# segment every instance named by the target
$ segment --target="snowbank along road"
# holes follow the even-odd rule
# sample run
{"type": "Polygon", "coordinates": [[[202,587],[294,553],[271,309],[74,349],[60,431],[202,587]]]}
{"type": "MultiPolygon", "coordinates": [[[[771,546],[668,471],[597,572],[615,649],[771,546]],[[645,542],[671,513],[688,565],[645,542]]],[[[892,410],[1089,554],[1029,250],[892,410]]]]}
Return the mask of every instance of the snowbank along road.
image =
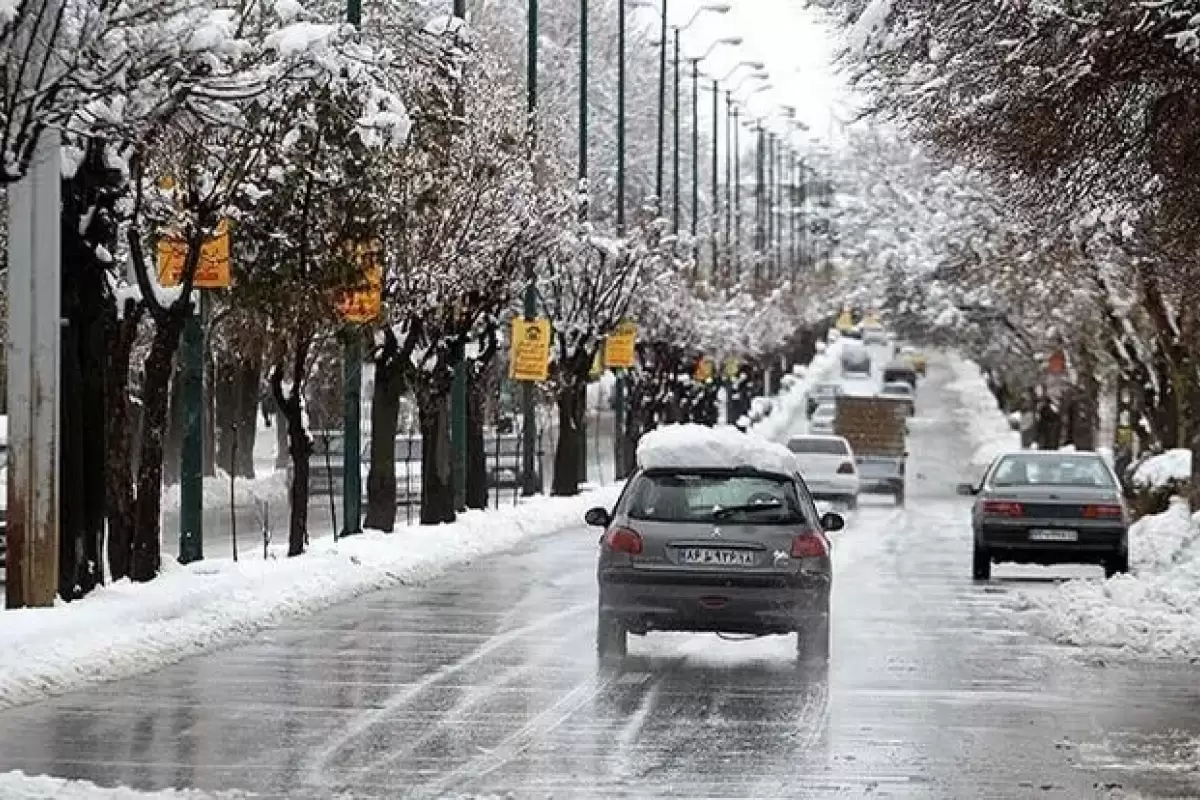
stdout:
{"type": "Polygon", "coordinates": [[[1200,694],[1190,667],[1162,663],[1126,664],[1053,644],[1020,628],[1004,604],[1012,592],[1050,591],[1048,576],[1082,573],[997,566],[993,581],[975,585],[970,578],[969,500],[954,496],[954,483],[974,477],[946,366],[934,361],[918,395],[911,436],[907,509],[868,499],[834,540],[833,658],[828,670],[798,669],[791,637],[732,642],[705,635],[656,635],[631,639],[629,659],[617,670],[598,669],[594,653],[596,531],[584,528],[528,542],[518,550],[471,564],[423,586],[386,590],[274,629],[253,643],[195,658],[154,673],[0,713],[0,768],[151,790],[188,786],[210,792],[244,790],[268,797],[741,797],[910,797],[914,798],[1200,796],[1200,694]]]}

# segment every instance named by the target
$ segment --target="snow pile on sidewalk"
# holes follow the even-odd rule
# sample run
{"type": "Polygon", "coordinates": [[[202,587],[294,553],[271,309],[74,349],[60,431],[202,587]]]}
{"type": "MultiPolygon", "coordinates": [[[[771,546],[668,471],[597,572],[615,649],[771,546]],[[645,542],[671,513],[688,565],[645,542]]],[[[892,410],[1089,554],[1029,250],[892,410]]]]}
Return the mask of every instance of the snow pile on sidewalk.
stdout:
{"type": "Polygon", "coordinates": [[[988,465],[997,455],[1020,448],[1020,434],[1012,430],[1007,416],[1000,410],[996,399],[989,388],[978,365],[952,354],[949,363],[956,380],[947,387],[958,394],[963,407],[957,413],[964,419],[968,435],[974,449],[972,463],[977,466],[988,465]]]}
{"type": "MultiPolygon", "coordinates": [[[[287,504],[289,489],[287,470],[276,470],[254,479],[236,478],[233,486],[235,507],[253,507],[256,501],[266,501],[272,505],[287,504]]],[[[203,478],[203,508],[228,508],[230,500],[230,484],[228,474],[218,469],[218,476],[203,478]]],[[[177,512],[180,506],[180,486],[175,484],[164,487],[162,495],[162,509],[166,512],[177,512]]],[[[314,476],[314,482],[320,480],[321,476],[314,476]]]]}
{"type": "Polygon", "coordinates": [[[526,539],[582,526],[582,516],[589,507],[614,504],[620,487],[610,487],[570,498],[537,498],[516,507],[465,513],[452,525],[406,527],[392,534],[369,532],[335,542],[331,538],[314,541],[308,555],[296,558],[234,562],[223,559],[204,561],[183,567],[168,561],[157,580],[139,585],[124,581],[102,588],[80,601],[49,608],[0,611],[0,710],[97,683],[136,675],[179,661],[191,655],[241,640],[286,617],[316,611],[377,589],[426,580],[450,568],[511,547],[526,539]]]}
{"type": "Polygon", "coordinates": [[[798,471],[798,465],[792,453],[786,447],[761,437],[757,432],[744,433],[733,427],[711,428],[695,424],[666,425],[644,435],[640,440],[637,451],[637,462],[642,468],[651,469],[657,468],[732,469],[747,467],[788,475],[798,471]]]}
{"type": "Polygon", "coordinates": [[[1029,615],[1035,628],[1059,642],[1072,645],[1120,648],[1134,653],[1168,657],[1200,657],[1200,514],[1192,516],[1182,498],[1174,498],[1168,511],[1142,518],[1130,528],[1131,575],[1117,575],[1107,581],[1079,580],[1067,582],[1048,594],[1020,593],[1010,607],[1029,615]]]}
{"type": "Polygon", "coordinates": [[[752,427],[753,432],[768,440],[782,442],[788,438],[796,428],[798,421],[807,419],[806,408],[810,389],[836,377],[840,368],[840,356],[846,340],[838,339],[826,347],[824,351],[817,354],[809,364],[802,377],[798,376],[775,399],[771,413],[759,423],[752,427]]]}
{"type": "Polygon", "coordinates": [[[0,796],[6,800],[97,800],[233,800],[250,796],[240,792],[226,792],[211,794],[195,790],[182,790],[170,789],[154,792],[144,792],[124,787],[106,788],[87,781],[28,775],[21,771],[0,773],[0,796]]]}
{"type": "Polygon", "coordinates": [[[1179,448],[1170,450],[1150,458],[1138,466],[1133,475],[1133,484],[1140,488],[1155,488],[1166,487],[1173,483],[1185,484],[1191,479],[1191,450],[1179,448]]]}

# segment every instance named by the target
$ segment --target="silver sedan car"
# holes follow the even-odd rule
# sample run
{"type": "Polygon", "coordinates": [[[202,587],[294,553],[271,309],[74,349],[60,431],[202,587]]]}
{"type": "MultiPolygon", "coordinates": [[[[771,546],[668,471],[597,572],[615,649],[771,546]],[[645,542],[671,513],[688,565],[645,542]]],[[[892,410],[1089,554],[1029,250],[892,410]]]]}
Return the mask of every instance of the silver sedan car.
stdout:
{"type": "Polygon", "coordinates": [[[1116,475],[1098,454],[1087,452],[1020,451],[999,456],[990,465],[980,485],[960,484],[957,493],[976,497],[972,512],[974,538],[973,576],[977,581],[990,579],[992,563],[1008,562],[1041,564],[1082,563],[1103,565],[1108,576],[1128,571],[1128,514],[1116,475]]]}
{"type": "Polygon", "coordinates": [[[684,631],[750,634],[798,634],[798,655],[801,660],[827,660],[829,649],[829,610],[831,583],[831,541],[826,533],[842,529],[844,521],[837,513],[820,514],[799,474],[778,474],[750,469],[669,469],[640,470],[628,483],[613,512],[596,507],[585,516],[589,525],[605,528],[601,538],[597,572],[599,588],[597,647],[601,659],[624,657],[628,634],[643,635],[653,631],[684,631]]]}

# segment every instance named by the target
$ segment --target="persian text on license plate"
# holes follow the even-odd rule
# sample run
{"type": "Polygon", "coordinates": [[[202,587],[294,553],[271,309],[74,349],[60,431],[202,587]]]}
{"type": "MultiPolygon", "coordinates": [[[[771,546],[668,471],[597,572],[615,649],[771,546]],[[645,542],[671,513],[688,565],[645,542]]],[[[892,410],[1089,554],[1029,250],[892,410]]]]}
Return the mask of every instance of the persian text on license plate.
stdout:
{"type": "Polygon", "coordinates": [[[1036,541],[1069,542],[1074,542],[1078,540],[1078,532],[1074,530],[1058,529],[1033,529],[1029,531],[1029,540],[1036,541]]]}
{"type": "Polygon", "coordinates": [[[753,566],[755,562],[755,555],[753,551],[698,548],[684,548],[681,553],[681,562],[687,564],[730,566],[753,566]]]}

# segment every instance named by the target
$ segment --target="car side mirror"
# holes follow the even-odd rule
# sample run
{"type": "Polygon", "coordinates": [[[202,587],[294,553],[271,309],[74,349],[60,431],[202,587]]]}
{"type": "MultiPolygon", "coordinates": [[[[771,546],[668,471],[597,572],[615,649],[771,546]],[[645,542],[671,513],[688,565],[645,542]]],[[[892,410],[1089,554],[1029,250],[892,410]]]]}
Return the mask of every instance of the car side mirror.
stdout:
{"type": "Polygon", "coordinates": [[[969,483],[961,483],[956,486],[956,494],[963,496],[974,496],[978,494],[978,489],[973,485],[969,483]]]}
{"type": "Polygon", "coordinates": [[[607,528],[611,521],[611,518],[607,509],[600,507],[596,507],[586,511],[584,519],[586,524],[590,526],[607,528]]]}
{"type": "Polygon", "coordinates": [[[829,532],[836,532],[842,530],[845,526],[844,518],[840,514],[833,512],[826,512],[821,518],[820,522],[824,531],[829,532]]]}

